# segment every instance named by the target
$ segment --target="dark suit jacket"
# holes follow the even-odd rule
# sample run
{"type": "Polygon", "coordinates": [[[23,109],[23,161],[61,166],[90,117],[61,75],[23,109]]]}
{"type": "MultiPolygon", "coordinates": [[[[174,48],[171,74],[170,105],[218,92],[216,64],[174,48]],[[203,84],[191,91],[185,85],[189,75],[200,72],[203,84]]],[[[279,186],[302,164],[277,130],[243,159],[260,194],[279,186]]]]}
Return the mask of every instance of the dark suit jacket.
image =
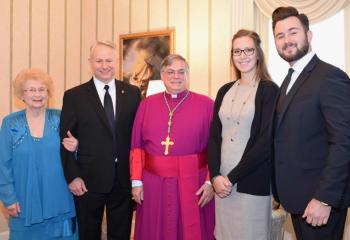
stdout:
{"type": "Polygon", "coordinates": [[[347,75],[339,69],[322,61],[315,55],[302,72],[292,87],[285,100],[280,112],[275,114],[274,143],[275,191],[281,203],[289,212],[298,214],[303,213],[309,201],[313,198],[326,203],[336,208],[347,207],[349,203],[350,143],[350,81],[347,75]]]}
{"type": "MultiPolygon", "coordinates": [[[[270,195],[271,191],[270,184],[271,174],[271,154],[269,146],[271,145],[271,137],[270,130],[273,114],[273,108],[278,92],[278,88],[276,84],[271,81],[265,81],[261,80],[259,84],[256,95],[255,102],[255,112],[252,124],[250,137],[241,160],[237,166],[230,171],[228,177],[232,184],[237,184],[237,191],[244,193],[255,195],[270,195]]],[[[215,102],[213,118],[208,146],[208,162],[211,178],[220,174],[221,157],[222,125],[218,114],[224,97],[226,93],[232,86],[236,82],[230,82],[221,87],[217,95],[215,102]]]]}
{"type": "Polygon", "coordinates": [[[61,147],[61,155],[64,172],[68,184],[77,177],[81,177],[84,181],[89,191],[96,192],[106,193],[111,190],[115,180],[115,174],[117,174],[117,178],[122,187],[130,188],[129,159],[129,155],[131,139],[131,134],[134,118],[140,99],[140,95],[139,90],[135,87],[120,81],[115,80],[116,86],[116,142],[113,141],[113,135],[93,81],[92,78],[90,81],[81,85],[66,91],[64,95],[61,117],[60,135],[63,139],[69,129],[79,141],[78,151],[76,157],[61,147]],[[117,163],[114,162],[117,158],[117,163]]]}

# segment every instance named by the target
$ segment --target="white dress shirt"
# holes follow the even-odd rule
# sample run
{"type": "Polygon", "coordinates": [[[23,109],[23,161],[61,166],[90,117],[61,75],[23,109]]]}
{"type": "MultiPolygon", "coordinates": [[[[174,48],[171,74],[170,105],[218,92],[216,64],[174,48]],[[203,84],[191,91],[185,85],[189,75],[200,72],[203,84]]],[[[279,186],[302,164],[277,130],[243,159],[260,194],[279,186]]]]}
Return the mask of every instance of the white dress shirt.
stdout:
{"type": "Polygon", "coordinates": [[[300,59],[292,66],[291,67],[294,71],[291,77],[291,80],[287,88],[286,93],[287,94],[295,82],[296,80],[315,54],[315,53],[311,51],[311,52],[308,53],[300,59]]]}
{"type": "Polygon", "coordinates": [[[106,91],[104,88],[105,86],[106,85],[110,86],[108,91],[112,99],[114,114],[115,116],[116,112],[116,88],[115,81],[114,79],[110,80],[107,85],[105,83],[99,80],[94,76],[93,78],[94,84],[96,88],[98,95],[102,104],[103,107],[104,105],[104,98],[106,91]]]}

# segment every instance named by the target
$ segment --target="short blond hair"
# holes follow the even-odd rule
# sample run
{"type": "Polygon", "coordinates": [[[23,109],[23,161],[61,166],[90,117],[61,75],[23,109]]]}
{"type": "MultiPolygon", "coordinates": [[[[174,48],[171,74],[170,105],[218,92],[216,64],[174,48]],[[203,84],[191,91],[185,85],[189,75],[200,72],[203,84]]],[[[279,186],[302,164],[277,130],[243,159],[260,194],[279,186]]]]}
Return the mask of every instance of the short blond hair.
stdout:
{"type": "Polygon", "coordinates": [[[24,69],[19,72],[15,79],[13,83],[14,93],[17,98],[21,99],[23,96],[24,89],[23,88],[25,83],[29,80],[33,80],[38,81],[46,85],[48,92],[49,97],[52,97],[53,91],[53,81],[51,77],[44,71],[40,69],[30,68],[26,69],[24,69]]]}
{"type": "Polygon", "coordinates": [[[116,47],[115,45],[112,41],[104,40],[102,41],[97,41],[93,43],[90,47],[90,56],[89,58],[93,57],[92,56],[92,54],[97,45],[103,45],[109,47],[113,49],[115,53],[115,58],[117,55],[116,47]]]}

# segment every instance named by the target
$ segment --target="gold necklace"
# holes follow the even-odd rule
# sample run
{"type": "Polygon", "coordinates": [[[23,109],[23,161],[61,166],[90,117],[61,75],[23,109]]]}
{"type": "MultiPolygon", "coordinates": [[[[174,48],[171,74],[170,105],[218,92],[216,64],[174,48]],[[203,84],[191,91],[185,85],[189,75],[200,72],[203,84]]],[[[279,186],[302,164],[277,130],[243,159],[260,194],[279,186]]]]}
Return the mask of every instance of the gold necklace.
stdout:
{"type": "Polygon", "coordinates": [[[163,145],[165,149],[164,150],[164,155],[168,155],[169,151],[169,146],[173,146],[174,145],[174,141],[170,139],[170,134],[172,122],[172,118],[176,110],[184,101],[188,96],[189,95],[189,91],[187,91],[186,95],[177,103],[173,109],[171,109],[165,94],[165,91],[163,94],[164,99],[169,112],[168,126],[167,131],[167,136],[164,141],[161,141],[161,145],[163,145]]]}
{"type": "MultiPolygon", "coordinates": [[[[233,120],[234,127],[232,136],[233,136],[236,134],[238,126],[240,125],[240,121],[242,112],[247,103],[252,95],[259,80],[258,81],[254,80],[254,83],[251,90],[249,92],[247,96],[243,102],[239,109],[238,115],[237,115],[236,119],[234,119],[233,114],[233,108],[235,104],[238,93],[241,84],[239,79],[237,82],[237,85],[234,96],[231,103],[230,116],[231,120],[232,118],[233,120]]],[[[230,138],[232,139],[229,139],[233,142],[234,141],[233,137],[230,138]]]]}

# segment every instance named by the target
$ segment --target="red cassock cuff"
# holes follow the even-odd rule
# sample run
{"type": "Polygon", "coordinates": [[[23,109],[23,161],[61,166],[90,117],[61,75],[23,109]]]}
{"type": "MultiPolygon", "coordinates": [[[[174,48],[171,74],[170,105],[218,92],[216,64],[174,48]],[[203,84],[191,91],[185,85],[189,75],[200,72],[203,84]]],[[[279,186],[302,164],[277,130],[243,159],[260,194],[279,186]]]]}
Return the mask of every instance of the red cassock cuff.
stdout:
{"type": "Polygon", "coordinates": [[[206,166],[207,170],[206,181],[210,181],[210,174],[208,169],[208,165],[206,166]]]}
{"type": "Polygon", "coordinates": [[[129,158],[130,164],[130,179],[133,180],[142,180],[142,171],[144,167],[145,161],[145,153],[143,149],[137,148],[135,148],[130,151],[130,160],[129,158]]]}

